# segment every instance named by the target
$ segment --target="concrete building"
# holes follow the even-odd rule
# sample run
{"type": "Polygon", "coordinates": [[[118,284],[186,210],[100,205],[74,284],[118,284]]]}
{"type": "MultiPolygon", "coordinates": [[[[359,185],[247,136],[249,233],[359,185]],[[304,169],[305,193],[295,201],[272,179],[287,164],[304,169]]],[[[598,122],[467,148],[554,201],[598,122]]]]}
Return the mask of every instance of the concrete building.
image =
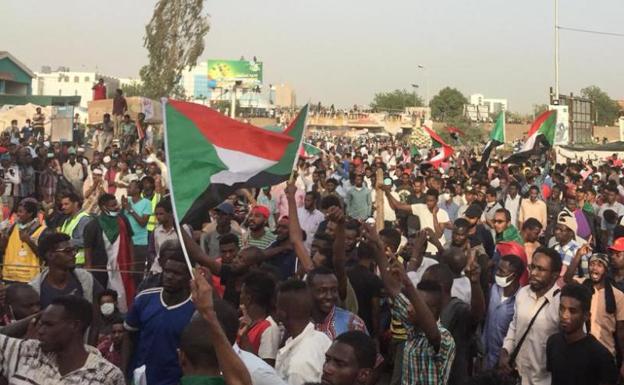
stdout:
{"type": "Polygon", "coordinates": [[[487,106],[489,114],[497,114],[502,111],[508,111],[508,103],[507,99],[493,98],[485,98],[483,94],[472,94],[470,97],[470,104],[474,106],[487,106]]]}
{"type": "Polygon", "coordinates": [[[8,52],[4,51],[0,51],[0,95],[32,95],[32,87],[31,89],[32,79],[36,76],[33,72],[8,52]]]}
{"type": "Polygon", "coordinates": [[[287,108],[291,108],[296,106],[296,95],[294,90],[287,84],[280,84],[278,85],[274,85],[272,91],[274,95],[273,103],[276,107],[287,108]]]}
{"type": "Polygon", "coordinates": [[[79,72],[71,71],[65,67],[58,68],[57,71],[51,71],[50,67],[44,67],[41,72],[35,72],[36,78],[32,80],[33,95],[77,96],[81,96],[80,107],[87,108],[89,103],[93,98],[92,86],[102,77],[107,87],[108,98],[112,97],[116,89],[120,87],[120,82],[118,78],[103,75],[96,72],[79,72]]]}

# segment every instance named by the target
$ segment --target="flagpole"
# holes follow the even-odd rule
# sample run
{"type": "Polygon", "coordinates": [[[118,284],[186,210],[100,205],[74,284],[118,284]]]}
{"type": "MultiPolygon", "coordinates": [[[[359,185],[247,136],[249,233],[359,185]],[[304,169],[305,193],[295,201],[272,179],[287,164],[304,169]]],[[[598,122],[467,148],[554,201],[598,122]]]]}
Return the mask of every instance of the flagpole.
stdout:
{"type": "Polygon", "coordinates": [[[170,166],[171,161],[168,142],[166,112],[167,98],[161,98],[164,133],[165,153],[167,157],[166,162],[169,177],[168,180],[168,185],[170,193],[175,226],[178,238],[181,245],[184,257],[192,279],[194,279],[193,266],[187,251],[182,234],[183,229],[178,216],[175,201],[172,177],[173,175],[170,166]]]}
{"type": "MultiPolygon", "coordinates": [[[[300,155],[301,148],[306,133],[307,127],[308,118],[309,118],[308,112],[309,104],[306,104],[303,109],[298,113],[301,114],[305,109],[306,113],[306,118],[304,123],[304,127],[302,133],[297,149],[292,170],[289,179],[289,184],[292,184],[294,180],[295,171],[297,167],[298,162],[300,155]]],[[[299,115],[295,118],[296,121],[299,116],[299,115]]]]}

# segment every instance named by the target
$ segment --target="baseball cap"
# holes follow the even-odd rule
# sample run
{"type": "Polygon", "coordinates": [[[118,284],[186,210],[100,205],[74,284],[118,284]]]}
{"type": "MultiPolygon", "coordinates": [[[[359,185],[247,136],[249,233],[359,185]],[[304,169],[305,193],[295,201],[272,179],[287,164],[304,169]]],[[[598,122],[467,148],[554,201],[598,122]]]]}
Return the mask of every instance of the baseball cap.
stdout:
{"type": "Polygon", "coordinates": [[[469,218],[478,218],[482,216],[483,211],[479,205],[477,204],[472,204],[467,208],[465,212],[465,216],[469,218]]]}
{"type": "Polygon", "coordinates": [[[256,206],[251,210],[252,214],[258,213],[265,217],[265,219],[268,219],[270,214],[269,209],[265,206],[264,206],[258,205],[260,206],[256,206]]]}
{"type": "Polygon", "coordinates": [[[617,238],[609,248],[609,249],[617,252],[621,252],[624,251],[624,237],[619,237],[621,238],[617,238]]]}
{"type": "Polygon", "coordinates": [[[569,212],[565,211],[560,213],[557,222],[559,224],[561,224],[567,227],[571,230],[576,234],[577,232],[578,227],[576,219],[569,212]]]}
{"type": "Polygon", "coordinates": [[[111,162],[111,157],[107,155],[107,156],[104,157],[103,160],[104,163],[108,163],[111,162]]]}
{"type": "Polygon", "coordinates": [[[222,202],[222,203],[218,205],[215,209],[216,210],[224,213],[225,214],[231,215],[234,213],[234,209],[233,205],[228,202],[222,202]]]}
{"type": "Polygon", "coordinates": [[[609,258],[607,254],[601,253],[595,253],[591,255],[589,259],[589,263],[591,263],[593,261],[597,261],[602,262],[608,269],[609,265],[609,258]]]}
{"type": "Polygon", "coordinates": [[[70,155],[75,155],[76,153],[76,149],[74,147],[70,147],[69,149],[68,147],[67,153],[70,155]]]}

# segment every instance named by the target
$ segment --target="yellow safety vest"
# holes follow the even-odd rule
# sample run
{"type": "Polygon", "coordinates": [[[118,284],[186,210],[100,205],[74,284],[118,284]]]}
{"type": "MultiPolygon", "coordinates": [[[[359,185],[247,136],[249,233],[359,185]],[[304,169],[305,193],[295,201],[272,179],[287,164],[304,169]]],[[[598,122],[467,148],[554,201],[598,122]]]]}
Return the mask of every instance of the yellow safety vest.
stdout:
{"type": "MultiPolygon", "coordinates": [[[[155,215],[155,211],[156,205],[160,202],[161,198],[159,193],[154,193],[154,194],[150,201],[151,202],[152,214],[149,218],[148,221],[146,228],[149,232],[153,232],[157,224],[157,220],[155,215]]],[[[143,197],[145,198],[144,194],[143,197]]]]}
{"type": "MultiPolygon", "coordinates": [[[[69,237],[73,237],[72,234],[82,218],[90,215],[84,211],[80,211],[75,217],[71,219],[67,219],[63,224],[59,230],[60,232],[69,236],[69,237]]],[[[76,263],[80,265],[85,265],[85,254],[83,248],[77,250],[76,257],[76,263]]]]}
{"type": "MultiPolygon", "coordinates": [[[[21,241],[19,234],[19,229],[18,225],[14,225],[11,231],[7,245],[5,250],[3,271],[3,280],[29,283],[40,271],[40,261],[36,254],[27,243],[21,241]]],[[[45,230],[45,226],[39,226],[30,236],[36,243],[41,233],[45,230]]]]}

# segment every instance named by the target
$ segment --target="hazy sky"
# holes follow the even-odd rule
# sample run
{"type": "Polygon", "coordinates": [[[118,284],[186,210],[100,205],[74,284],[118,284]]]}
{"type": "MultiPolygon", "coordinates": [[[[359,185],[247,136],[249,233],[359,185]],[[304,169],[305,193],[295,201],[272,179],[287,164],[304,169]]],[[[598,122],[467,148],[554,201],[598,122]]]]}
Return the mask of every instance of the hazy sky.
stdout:
{"type": "MultiPolygon", "coordinates": [[[[553,26],[554,4],[552,0],[431,0],[425,1],[389,0],[381,1],[359,0],[217,0],[204,3],[212,22],[203,58],[233,58],[256,56],[264,62],[265,83],[288,82],[295,88],[299,102],[313,101],[344,106],[370,103],[375,92],[409,87],[413,83],[421,84],[421,94],[425,94],[425,82],[430,97],[444,86],[458,87],[465,95],[479,92],[488,97],[508,98],[511,111],[530,112],[534,103],[547,103],[549,86],[554,85],[554,37],[553,26]],[[426,66],[426,73],[416,70],[419,64],[426,66]]],[[[38,71],[42,65],[68,66],[73,70],[98,68],[102,73],[124,77],[138,77],[138,70],[147,60],[147,53],[142,44],[144,26],[151,16],[154,0],[38,0],[0,0],[0,50],[8,50],[32,69],[38,71]]],[[[578,93],[582,87],[593,84],[600,86],[616,99],[624,99],[624,38],[583,34],[561,31],[561,91],[578,93]]],[[[560,25],[623,33],[624,0],[561,0],[560,25]]]]}

